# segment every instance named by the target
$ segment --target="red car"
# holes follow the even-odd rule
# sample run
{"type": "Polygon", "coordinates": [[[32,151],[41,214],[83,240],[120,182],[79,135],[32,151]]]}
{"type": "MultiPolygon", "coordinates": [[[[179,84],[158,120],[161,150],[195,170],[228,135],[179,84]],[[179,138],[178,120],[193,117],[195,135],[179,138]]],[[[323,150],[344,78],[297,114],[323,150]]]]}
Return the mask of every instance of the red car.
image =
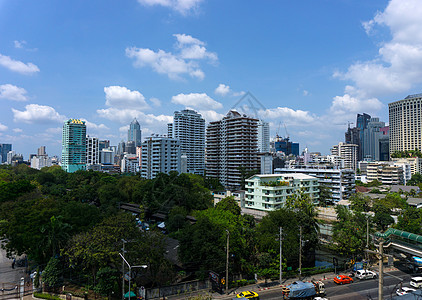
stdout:
{"type": "Polygon", "coordinates": [[[338,284],[343,284],[352,283],[353,281],[354,280],[350,277],[345,275],[339,275],[334,278],[334,282],[338,284]]]}

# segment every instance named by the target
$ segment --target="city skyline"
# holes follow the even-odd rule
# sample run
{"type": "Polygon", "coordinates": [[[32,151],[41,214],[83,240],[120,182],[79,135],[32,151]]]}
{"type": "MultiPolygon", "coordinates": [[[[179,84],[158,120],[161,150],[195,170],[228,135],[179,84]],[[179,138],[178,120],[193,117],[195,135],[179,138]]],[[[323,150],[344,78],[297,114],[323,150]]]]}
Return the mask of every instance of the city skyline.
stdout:
{"type": "MultiPolygon", "coordinates": [[[[422,91],[421,77],[422,35],[413,29],[422,27],[422,8],[417,0],[367,1],[282,1],[265,5],[258,1],[246,3],[238,1],[176,1],[135,0],[116,3],[109,1],[75,1],[70,3],[47,1],[41,5],[30,1],[0,1],[0,143],[13,144],[13,150],[27,158],[44,144],[50,156],[61,154],[61,128],[64,121],[73,118],[86,121],[88,135],[109,140],[114,145],[126,138],[130,122],[137,117],[145,137],[154,133],[165,134],[174,111],[190,108],[201,114],[207,123],[221,119],[245,92],[250,91],[266,108],[258,111],[259,117],[270,123],[271,137],[275,135],[280,122],[286,125],[291,141],[300,143],[300,152],[307,146],[310,150],[329,154],[330,146],[343,141],[348,122],[356,122],[356,113],[367,113],[388,122],[388,104],[422,91]]],[[[279,135],[286,135],[283,125],[279,135]]]]}

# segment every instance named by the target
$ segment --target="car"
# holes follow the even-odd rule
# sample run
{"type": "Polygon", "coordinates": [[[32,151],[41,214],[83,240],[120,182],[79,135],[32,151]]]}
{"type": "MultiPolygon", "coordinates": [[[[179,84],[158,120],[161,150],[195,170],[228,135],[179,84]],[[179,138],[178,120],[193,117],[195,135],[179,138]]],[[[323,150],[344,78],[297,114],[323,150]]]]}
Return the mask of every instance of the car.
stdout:
{"type": "Polygon", "coordinates": [[[414,291],[416,291],[415,289],[407,287],[403,287],[400,289],[398,289],[397,288],[396,293],[398,296],[402,296],[414,291]]]}
{"type": "Polygon", "coordinates": [[[243,298],[250,299],[259,300],[259,297],[258,293],[257,293],[253,291],[243,291],[243,292],[236,294],[236,298],[243,298]]]}
{"type": "Polygon", "coordinates": [[[353,281],[353,280],[350,276],[344,275],[339,275],[334,278],[334,282],[338,284],[343,284],[352,283],[353,281]]]}
{"type": "Polygon", "coordinates": [[[422,287],[422,277],[412,277],[410,283],[411,286],[418,289],[422,287]]]}
{"type": "Polygon", "coordinates": [[[373,271],[369,270],[357,270],[355,276],[359,279],[361,280],[366,279],[373,279],[377,277],[377,273],[373,271]]]}
{"type": "Polygon", "coordinates": [[[315,297],[314,300],[328,300],[328,298],[320,297],[315,297]]]}

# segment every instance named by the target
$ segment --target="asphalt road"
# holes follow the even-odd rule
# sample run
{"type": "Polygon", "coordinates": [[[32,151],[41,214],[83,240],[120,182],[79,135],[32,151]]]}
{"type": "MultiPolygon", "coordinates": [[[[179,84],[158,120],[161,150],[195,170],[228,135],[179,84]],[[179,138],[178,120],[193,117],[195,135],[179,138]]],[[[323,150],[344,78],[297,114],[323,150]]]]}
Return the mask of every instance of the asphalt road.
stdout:
{"type": "MultiPolygon", "coordinates": [[[[344,285],[337,285],[331,280],[324,281],[326,292],[326,297],[330,300],[339,300],[346,299],[355,300],[378,299],[378,279],[361,280],[361,281],[355,278],[355,282],[344,285]]],[[[393,271],[384,274],[384,299],[390,299],[391,296],[395,296],[395,290],[399,287],[400,279],[403,279],[403,286],[409,287],[410,278],[419,275],[417,274],[408,274],[401,271],[393,271]]],[[[261,300],[281,299],[281,289],[279,288],[260,291],[259,293],[261,300]]]]}

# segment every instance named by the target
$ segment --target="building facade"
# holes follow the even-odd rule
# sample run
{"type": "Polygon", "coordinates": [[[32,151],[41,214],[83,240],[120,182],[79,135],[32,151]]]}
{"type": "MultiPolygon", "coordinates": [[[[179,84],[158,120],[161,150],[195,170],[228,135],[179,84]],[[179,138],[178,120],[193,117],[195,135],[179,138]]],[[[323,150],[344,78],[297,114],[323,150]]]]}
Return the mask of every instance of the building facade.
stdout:
{"type": "Polygon", "coordinates": [[[87,136],[86,139],[86,164],[89,165],[98,165],[100,162],[99,140],[99,139],[95,137],[91,137],[87,136]]]}
{"type": "Polygon", "coordinates": [[[0,144],[0,164],[8,162],[7,161],[7,153],[10,151],[12,151],[12,144],[0,144]]]}
{"type": "Polygon", "coordinates": [[[141,140],[141,130],[139,122],[135,118],[131,123],[129,126],[128,133],[128,142],[131,141],[133,141],[135,145],[135,148],[141,146],[142,141],[141,140]]]}
{"type": "Polygon", "coordinates": [[[200,114],[193,110],[187,109],[174,112],[173,123],[168,124],[168,137],[171,138],[178,139],[180,143],[180,147],[181,155],[186,155],[186,167],[183,168],[183,172],[191,173],[200,175],[204,175],[205,165],[205,121],[200,114]]]}
{"type": "Polygon", "coordinates": [[[358,145],[354,144],[348,144],[341,142],[337,145],[334,145],[332,149],[331,150],[332,155],[338,156],[345,161],[344,162],[344,168],[347,169],[351,169],[355,171],[357,170],[358,145]]]}
{"type": "Polygon", "coordinates": [[[153,136],[145,139],[142,145],[141,177],[148,179],[151,179],[156,177],[158,173],[164,173],[168,174],[172,171],[176,171],[180,173],[180,160],[181,156],[179,140],[161,136],[153,136]]]}
{"type": "Polygon", "coordinates": [[[220,183],[226,188],[230,190],[236,190],[241,188],[242,178],[242,171],[259,170],[258,143],[258,119],[251,118],[245,115],[242,115],[236,111],[229,111],[227,115],[220,121],[211,122],[208,127],[206,133],[206,176],[219,179],[220,183]]]}
{"type": "Polygon", "coordinates": [[[270,132],[269,123],[261,120],[258,123],[258,152],[263,153],[270,152],[270,132]]]}
{"type": "Polygon", "coordinates": [[[380,130],[385,127],[385,122],[380,121],[379,118],[371,118],[368,124],[366,129],[364,129],[364,141],[363,154],[365,159],[367,158],[374,161],[381,161],[380,153],[381,155],[380,141],[383,137],[389,139],[384,136],[385,131],[380,130]]]}
{"type": "Polygon", "coordinates": [[[337,202],[341,200],[347,200],[351,196],[354,191],[355,187],[355,172],[351,169],[341,169],[329,167],[319,167],[317,166],[313,167],[307,166],[302,168],[283,168],[275,169],[275,173],[280,174],[300,173],[315,177],[318,179],[320,186],[324,185],[330,190],[333,202],[337,202]]]}
{"type": "Polygon", "coordinates": [[[276,210],[282,207],[286,202],[287,198],[300,191],[308,195],[314,202],[318,201],[319,195],[319,186],[318,179],[309,175],[294,173],[287,173],[283,174],[255,175],[246,180],[245,189],[245,208],[268,211],[276,210]]]}
{"type": "Polygon", "coordinates": [[[389,104],[390,146],[390,156],[398,151],[406,151],[418,149],[422,150],[422,136],[421,132],[422,114],[422,94],[408,95],[406,98],[389,104]]]}
{"type": "Polygon", "coordinates": [[[363,150],[365,147],[364,134],[364,130],[366,129],[371,118],[372,117],[368,114],[365,113],[361,114],[357,114],[356,126],[359,130],[359,141],[358,146],[359,144],[358,155],[358,160],[363,160],[364,158],[363,150]]]}
{"type": "Polygon", "coordinates": [[[86,170],[86,127],[85,122],[78,119],[70,119],[64,122],[62,136],[62,169],[68,172],[74,172],[78,170],[86,170]]]}

